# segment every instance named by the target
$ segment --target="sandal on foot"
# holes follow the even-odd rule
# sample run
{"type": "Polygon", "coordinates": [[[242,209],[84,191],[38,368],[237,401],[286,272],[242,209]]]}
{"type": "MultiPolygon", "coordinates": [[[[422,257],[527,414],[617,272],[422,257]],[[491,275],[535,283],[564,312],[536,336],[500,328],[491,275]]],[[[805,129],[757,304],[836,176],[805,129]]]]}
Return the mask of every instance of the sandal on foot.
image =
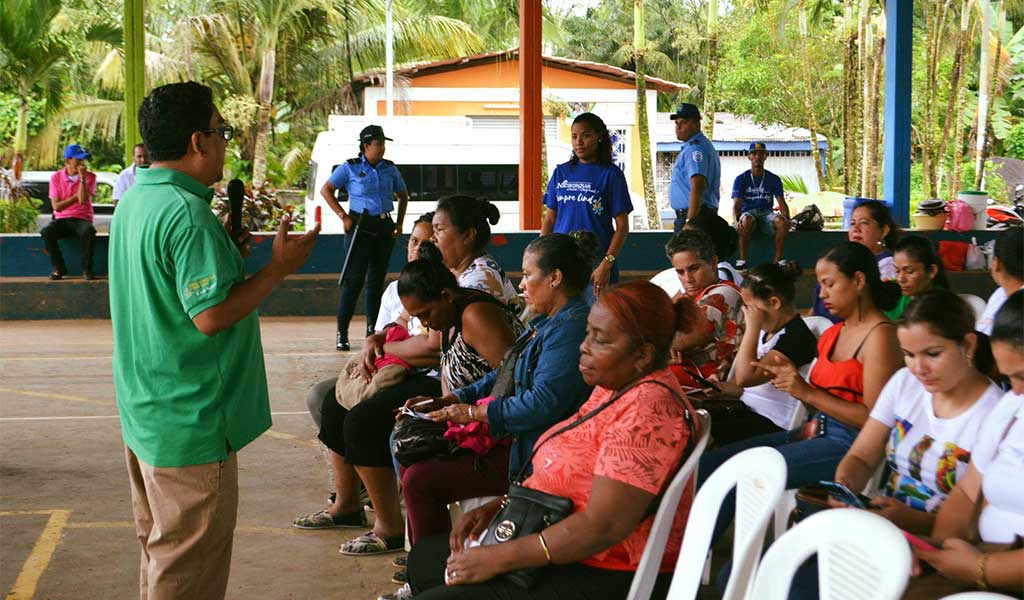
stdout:
{"type": "Polygon", "coordinates": [[[362,510],[352,513],[340,515],[336,517],[332,515],[326,509],[312,514],[296,518],[292,523],[293,526],[300,529],[319,529],[342,528],[362,528],[367,526],[367,518],[362,510]]]}
{"type": "Polygon", "coordinates": [[[400,552],[404,551],[405,543],[405,536],[401,535],[384,538],[379,537],[374,531],[369,532],[346,542],[341,547],[339,551],[342,555],[359,556],[400,552]]]}
{"type": "Polygon", "coordinates": [[[408,554],[403,554],[396,557],[392,560],[392,566],[399,568],[406,568],[408,559],[408,554]]]}
{"type": "Polygon", "coordinates": [[[407,569],[403,567],[403,568],[394,572],[391,579],[391,582],[397,584],[404,584],[409,582],[408,574],[407,569]]]}

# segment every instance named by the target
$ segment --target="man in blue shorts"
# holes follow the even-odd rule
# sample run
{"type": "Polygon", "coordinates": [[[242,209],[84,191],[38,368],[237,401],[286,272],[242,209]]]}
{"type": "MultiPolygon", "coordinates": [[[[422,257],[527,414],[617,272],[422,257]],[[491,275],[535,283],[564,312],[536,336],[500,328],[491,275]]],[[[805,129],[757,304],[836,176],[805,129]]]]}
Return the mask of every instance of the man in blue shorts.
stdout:
{"type": "Polygon", "coordinates": [[[754,231],[761,231],[768,235],[774,234],[775,242],[774,262],[779,262],[782,258],[785,238],[790,226],[790,211],[784,197],[782,181],[779,177],[764,168],[768,153],[766,145],[762,142],[752,142],[748,149],[748,158],[752,167],[738,176],[734,181],[732,197],[734,218],[739,238],[739,257],[735,266],[740,269],[745,268],[749,243],[754,231]],[[774,206],[777,201],[780,211],[774,212],[774,206]]]}

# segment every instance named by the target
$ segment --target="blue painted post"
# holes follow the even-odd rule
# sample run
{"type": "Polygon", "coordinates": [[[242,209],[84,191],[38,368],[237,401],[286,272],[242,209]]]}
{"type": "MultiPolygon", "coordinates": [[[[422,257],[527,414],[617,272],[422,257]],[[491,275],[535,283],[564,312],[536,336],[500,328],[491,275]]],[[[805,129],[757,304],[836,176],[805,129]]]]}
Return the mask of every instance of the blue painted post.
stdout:
{"type": "Polygon", "coordinates": [[[887,31],[885,66],[884,153],[884,181],[883,190],[884,198],[892,202],[894,219],[903,227],[909,226],[910,204],[911,124],[912,43],[913,7],[912,0],[887,0],[886,5],[887,31]]]}

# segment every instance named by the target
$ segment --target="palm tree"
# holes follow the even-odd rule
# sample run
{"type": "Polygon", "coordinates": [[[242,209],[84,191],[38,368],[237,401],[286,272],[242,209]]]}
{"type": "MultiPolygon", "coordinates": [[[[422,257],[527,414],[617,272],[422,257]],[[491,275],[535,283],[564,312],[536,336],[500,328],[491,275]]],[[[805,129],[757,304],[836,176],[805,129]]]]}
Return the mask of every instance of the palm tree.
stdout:
{"type": "Polygon", "coordinates": [[[64,39],[51,31],[51,23],[61,9],[61,0],[4,0],[0,5],[0,81],[16,90],[19,99],[18,116],[14,141],[14,168],[16,178],[20,178],[20,172],[28,142],[28,106],[30,97],[40,97],[43,101],[44,112],[54,114],[62,108],[67,96],[67,64],[65,60],[71,50],[64,39]]]}
{"type": "Polygon", "coordinates": [[[655,229],[660,228],[660,217],[653,179],[652,160],[650,150],[650,137],[646,96],[645,64],[644,59],[646,45],[644,15],[644,0],[634,0],[634,64],[637,101],[637,118],[639,130],[641,163],[641,169],[647,215],[648,229],[655,229]]]}
{"type": "Polygon", "coordinates": [[[708,55],[704,88],[703,125],[704,133],[709,139],[713,139],[714,120],[716,109],[715,87],[717,78],[718,66],[718,52],[717,48],[718,34],[718,0],[709,0],[708,5],[707,27],[708,35],[708,55]]]}

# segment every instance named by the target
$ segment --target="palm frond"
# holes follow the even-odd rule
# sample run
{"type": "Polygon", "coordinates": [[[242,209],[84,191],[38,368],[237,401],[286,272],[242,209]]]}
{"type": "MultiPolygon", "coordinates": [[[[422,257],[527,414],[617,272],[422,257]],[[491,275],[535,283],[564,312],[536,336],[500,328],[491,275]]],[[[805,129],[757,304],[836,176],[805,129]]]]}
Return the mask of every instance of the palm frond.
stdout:
{"type": "Polygon", "coordinates": [[[83,137],[95,135],[109,139],[116,138],[119,132],[124,112],[124,102],[117,100],[108,100],[91,97],[78,97],[62,112],[63,116],[79,123],[83,137]]]}
{"type": "MultiPolygon", "coordinates": [[[[440,16],[432,16],[424,19],[403,19],[394,21],[395,60],[400,63],[462,56],[480,52],[484,47],[483,40],[462,21],[440,16]]],[[[359,66],[359,70],[378,68],[384,64],[386,34],[384,24],[379,24],[352,35],[352,49],[354,62],[359,66]]]]}

